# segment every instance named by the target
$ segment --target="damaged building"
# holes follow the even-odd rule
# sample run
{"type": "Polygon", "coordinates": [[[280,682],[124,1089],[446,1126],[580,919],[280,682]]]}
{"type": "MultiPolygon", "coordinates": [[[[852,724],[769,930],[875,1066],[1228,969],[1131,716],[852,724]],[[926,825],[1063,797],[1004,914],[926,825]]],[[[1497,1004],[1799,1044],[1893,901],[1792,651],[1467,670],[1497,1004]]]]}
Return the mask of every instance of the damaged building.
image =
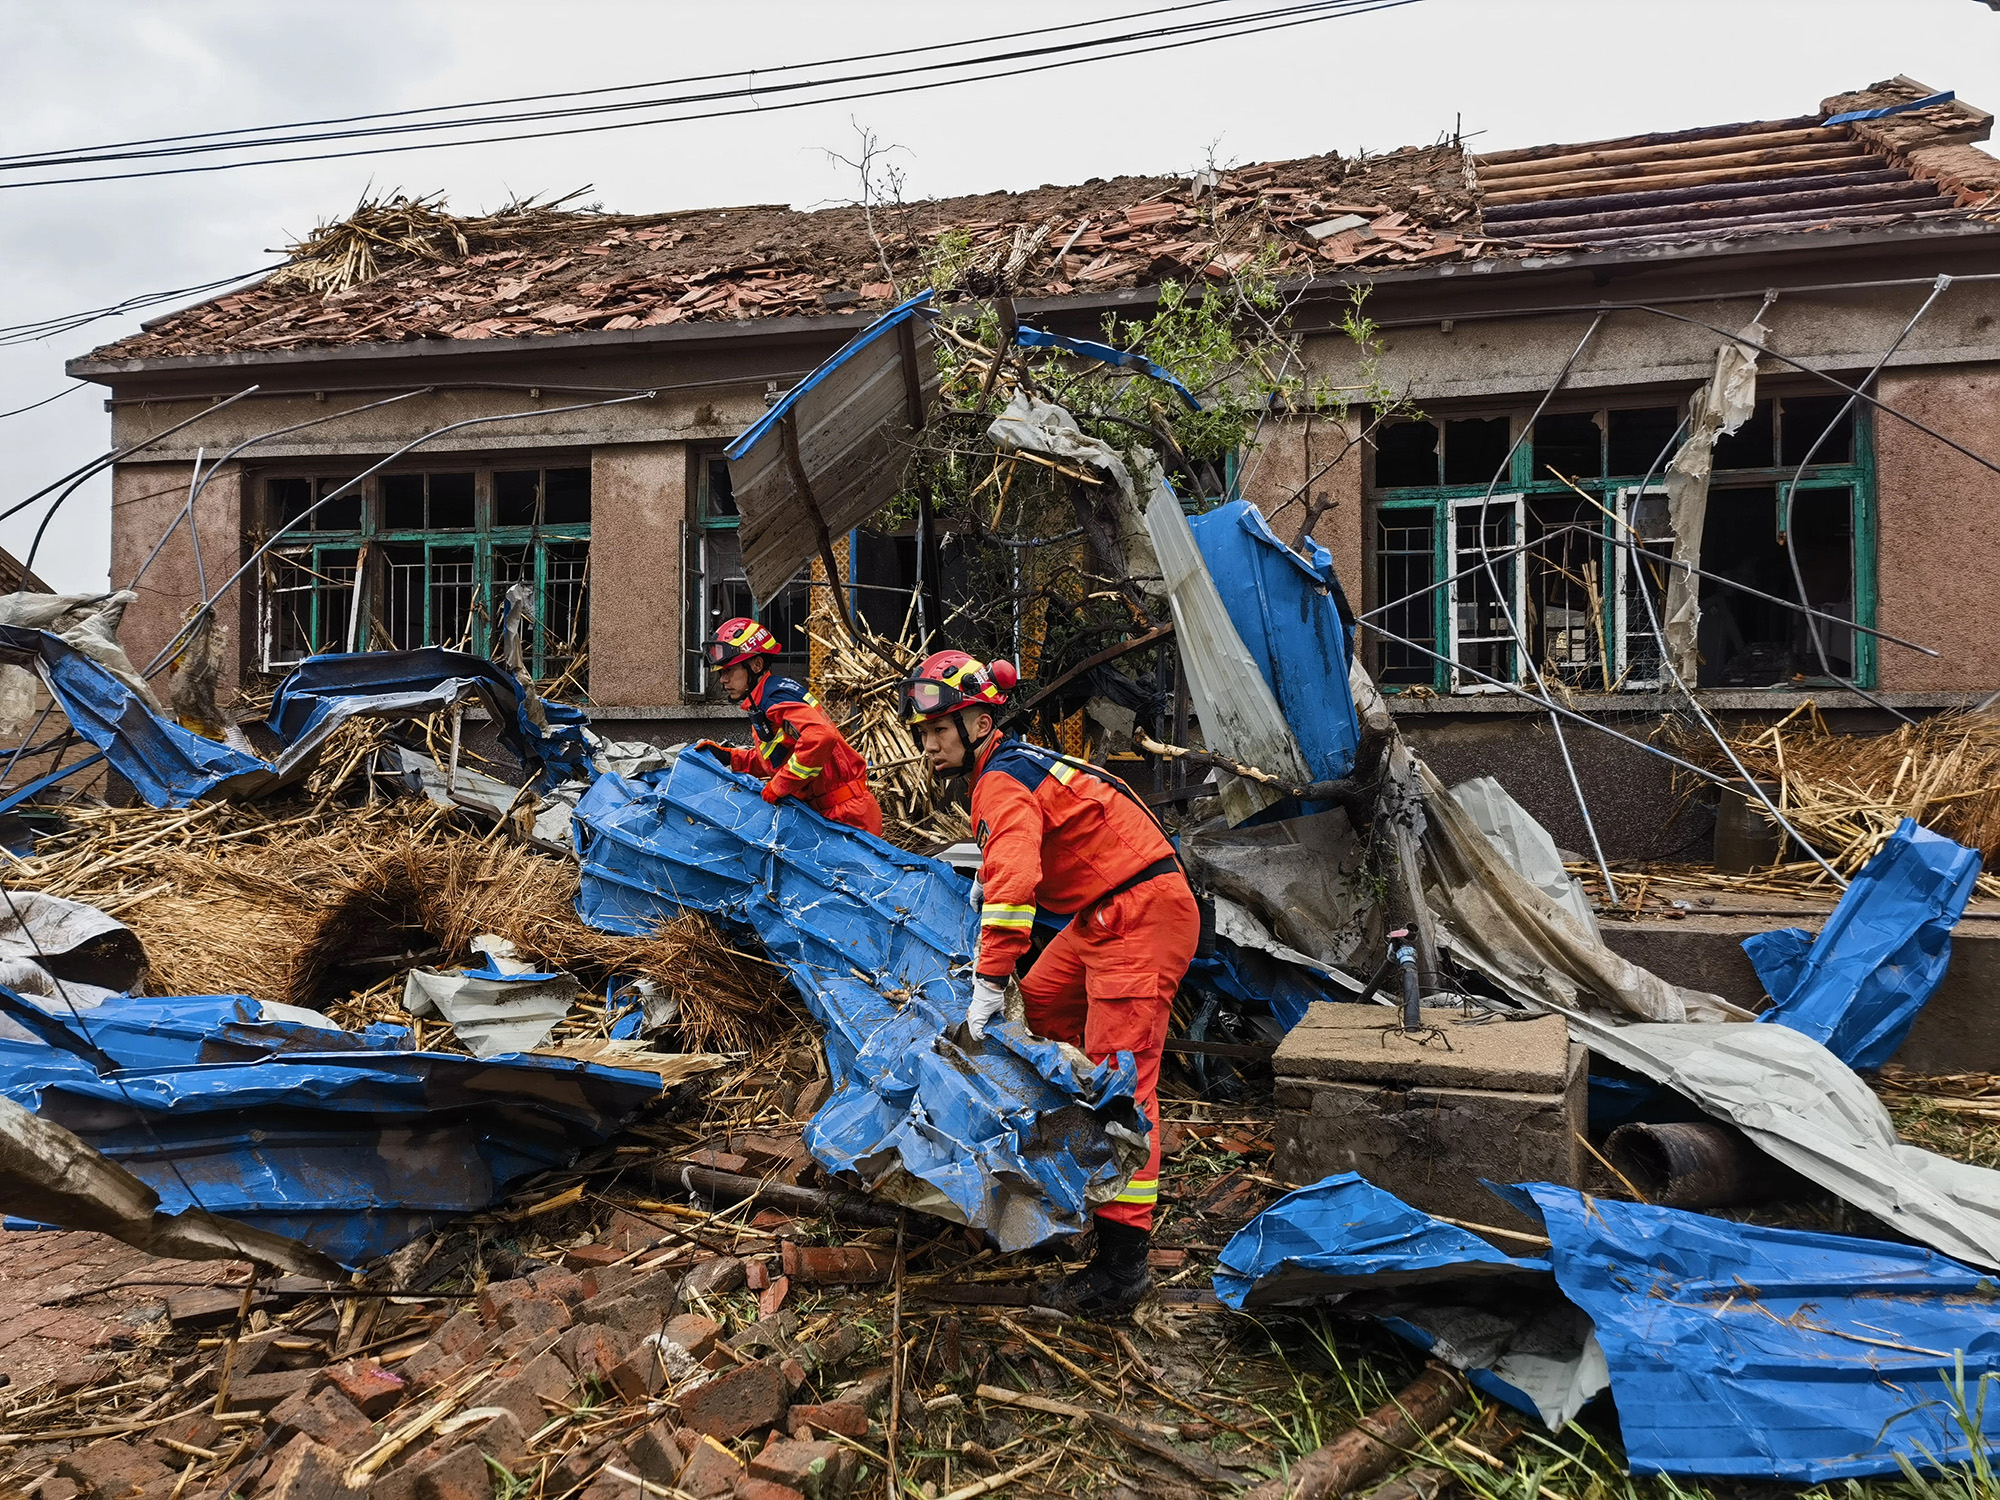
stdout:
{"type": "MultiPolygon", "coordinates": [[[[1976,701],[2000,683],[1990,643],[1963,602],[1992,571],[1994,477],[1936,436],[1978,449],[1992,425],[2000,302],[1988,281],[2000,168],[1981,150],[1991,116],[1922,84],[1897,78],[1791,118],[1481,155],[1451,143],[1359,160],[1329,156],[1181,178],[1127,178],[876,209],[879,254],[861,209],[728,208],[655,215],[504,214],[471,224],[470,247],[389,228],[351,282],[302,261],[258,284],[167,316],[69,366],[109,390],[114,442],[126,447],[254,385],[245,398],[117,465],[112,584],[131,582],[186,501],[190,460],[230,454],[193,509],[144,574],[122,635],[141,663],[169,639],[201,592],[333,487],[422,437],[424,442],[278,540],[227,615],[223,682],[254,689],[315,651],[455,644],[488,650],[509,584],[533,586],[532,671],[621,734],[665,742],[732,719],[691,648],[709,625],[751,606],[722,448],[786,388],[933,269],[940,244],[1009,292],[1021,320],[1091,337],[1107,315],[1144,312],[1167,280],[1198,285],[1260,256],[1292,297],[1309,364],[1336,386],[1360,383],[1358,347],[1338,327],[1357,286],[1380,333],[1379,377],[1421,413],[1352,444],[1361,420],[1276,414],[1222,478],[1273,515],[1308,504],[1356,608],[1383,629],[1361,639],[1397,714],[1448,779],[1491,769],[1572,849],[1586,840],[1543,713],[1503,688],[1547,675],[1577,711],[1643,735],[1674,700],[1637,600],[1631,539],[1669,551],[1664,460],[1729,336],[1761,324],[1750,415],[1715,444],[1700,542],[1694,684],[1715,713],[1780,715],[1805,697],[1856,726],[1976,701]],[[1816,623],[1728,581],[1819,610],[1816,623]],[[1506,621],[1513,614],[1541,660],[1523,660],[1506,621]],[[1872,376],[1882,409],[1842,390],[1872,376]]],[[[1676,820],[1660,766],[1588,735],[1579,770],[1611,858],[1702,855],[1710,825],[1676,820]]],[[[913,529],[837,539],[851,601],[893,632],[916,576],[913,529]]],[[[806,579],[763,604],[803,667],[806,579]]]]}

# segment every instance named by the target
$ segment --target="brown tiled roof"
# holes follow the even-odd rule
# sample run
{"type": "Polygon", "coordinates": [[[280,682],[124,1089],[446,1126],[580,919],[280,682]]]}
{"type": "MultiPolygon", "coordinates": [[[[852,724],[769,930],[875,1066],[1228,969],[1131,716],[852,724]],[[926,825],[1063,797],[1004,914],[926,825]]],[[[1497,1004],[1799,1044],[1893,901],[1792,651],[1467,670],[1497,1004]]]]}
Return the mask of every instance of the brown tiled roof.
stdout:
{"type": "Polygon", "coordinates": [[[1449,143],[1359,159],[1329,155],[1188,177],[1128,177],[875,208],[872,222],[855,206],[803,211],[770,205],[640,216],[544,214],[534,235],[431,260],[409,256],[356,286],[328,294],[266,282],[159,319],[81,363],[431,339],[476,340],[876,308],[927,283],[942,251],[958,284],[988,290],[998,276],[1016,296],[1049,297],[1224,275],[1257,260],[1283,278],[1544,254],[1551,246],[1587,252],[1638,241],[1967,217],[2000,199],[2000,164],[1965,143],[1983,138],[1991,118],[1958,103],[1860,125],[1821,126],[1826,115],[1928,95],[1927,86],[1902,78],[1826,102],[1820,116],[1472,157],[1449,143]]]}

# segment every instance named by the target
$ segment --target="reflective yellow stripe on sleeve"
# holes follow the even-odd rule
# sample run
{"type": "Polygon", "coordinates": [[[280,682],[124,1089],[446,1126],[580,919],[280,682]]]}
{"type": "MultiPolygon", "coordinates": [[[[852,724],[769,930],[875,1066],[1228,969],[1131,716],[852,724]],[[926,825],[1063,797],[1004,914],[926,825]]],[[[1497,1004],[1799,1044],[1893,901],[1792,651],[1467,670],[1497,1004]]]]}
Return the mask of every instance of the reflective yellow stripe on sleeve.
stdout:
{"type": "Polygon", "coordinates": [[[788,760],[785,768],[787,772],[803,780],[808,780],[818,776],[823,768],[808,765],[801,761],[797,756],[793,755],[788,760]]]}
{"type": "Polygon", "coordinates": [[[985,903],[981,909],[981,925],[1025,930],[1032,927],[1035,910],[1034,905],[1011,905],[995,903],[985,903]]]}

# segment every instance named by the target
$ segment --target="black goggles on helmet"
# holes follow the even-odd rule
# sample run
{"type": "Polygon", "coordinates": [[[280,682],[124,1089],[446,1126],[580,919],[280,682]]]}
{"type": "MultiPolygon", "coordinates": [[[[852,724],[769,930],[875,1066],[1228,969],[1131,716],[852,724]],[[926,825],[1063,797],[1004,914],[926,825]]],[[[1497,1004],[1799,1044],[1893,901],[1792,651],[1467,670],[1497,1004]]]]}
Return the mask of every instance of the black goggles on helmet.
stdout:
{"type": "Polygon", "coordinates": [[[707,660],[711,666],[723,666],[740,656],[748,654],[744,646],[718,639],[707,642],[703,649],[707,660]]]}
{"type": "Polygon", "coordinates": [[[950,684],[930,678],[905,679],[900,686],[901,709],[905,720],[926,719],[967,706],[976,705],[990,709],[992,705],[968,696],[950,684]]]}

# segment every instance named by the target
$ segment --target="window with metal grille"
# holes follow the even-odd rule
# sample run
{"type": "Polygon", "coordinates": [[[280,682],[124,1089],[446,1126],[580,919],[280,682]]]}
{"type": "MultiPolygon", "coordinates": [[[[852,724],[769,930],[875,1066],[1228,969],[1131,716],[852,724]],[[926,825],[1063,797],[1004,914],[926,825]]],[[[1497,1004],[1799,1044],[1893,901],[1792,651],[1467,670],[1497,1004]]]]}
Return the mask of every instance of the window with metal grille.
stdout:
{"type": "MultiPolygon", "coordinates": [[[[1529,654],[1543,677],[1579,692],[1655,689],[1666,684],[1654,622],[1664,623],[1668,556],[1672,555],[1661,474],[1685,432],[1681,408],[1655,405],[1544,413],[1514,445],[1531,413],[1427,419],[1386,425],[1377,437],[1372,467],[1374,662],[1383,685],[1476,693],[1528,678],[1529,654]]],[[[1873,641],[1839,622],[1874,623],[1874,478],[1870,427],[1864,415],[1843,414],[1839,397],[1781,393],[1760,401],[1749,421],[1716,444],[1700,557],[1699,686],[1757,686],[1838,678],[1874,684],[1873,641]],[[1798,601],[1823,613],[1816,648],[1805,616],[1750,591],[1798,601]]]]}
{"type": "Polygon", "coordinates": [[[343,481],[319,476],[273,476],[264,481],[268,523],[286,527],[285,540],[269,554],[262,599],[263,667],[280,671],[313,654],[333,651],[436,646],[488,655],[497,651],[501,600],[511,583],[530,585],[534,620],[524,640],[524,661],[552,695],[587,696],[590,478],[588,465],[531,468],[514,465],[399,472],[380,475],[345,496],[337,493],[343,481]]]}
{"type": "Polygon", "coordinates": [[[738,532],[742,521],[734,499],[727,461],[718,453],[697,456],[689,516],[683,530],[683,582],[684,696],[690,700],[717,696],[702,648],[725,620],[741,616],[756,618],[776,637],[784,651],[770,662],[774,669],[803,678],[810,662],[806,625],[809,607],[809,587],[802,578],[791,581],[776,598],[761,605],[754,599],[743,566],[738,532]]]}

